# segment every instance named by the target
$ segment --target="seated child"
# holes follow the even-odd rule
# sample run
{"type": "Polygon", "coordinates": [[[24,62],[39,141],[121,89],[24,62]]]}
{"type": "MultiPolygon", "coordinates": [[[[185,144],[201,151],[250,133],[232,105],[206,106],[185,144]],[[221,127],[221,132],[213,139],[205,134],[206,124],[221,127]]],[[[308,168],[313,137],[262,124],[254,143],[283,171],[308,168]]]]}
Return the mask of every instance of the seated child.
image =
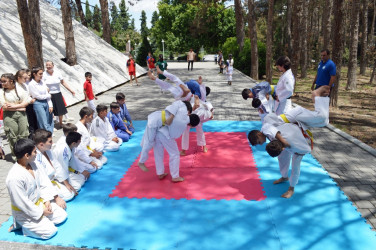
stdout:
{"type": "Polygon", "coordinates": [[[14,151],[17,161],[10,170],[6,179],[6,184],[11,201],[12,213],[14,222],[8,231],[12,231],[22,227],[23,235],[40,239],[48,239],[52,237],[56,234],[58,229],[55,225],[59,224],[65,221],[67,217],[66,211],[54,202],[53,191],[50,181],[42,169],[37,167],[34,162],[37,154],[35,145],[33,141],[29,139],[19,139],[14,146],[14,151]]]}
{"type": "MultiPolygon", "coordinates": [[[[77,159],[84,163],[85,163],[84,169],[93,174],[97,169],[101,169],[103,165],[107,163],[107,159],[102,152],[104,148],[103,144],[103,140],[95,137],[91,137],[88,128],[92,122],[93,118],[94,111],[88,107],[84,107],[79,111],[80,119],[76,124],[77,128],[77,132],[81,134],[82,136],[80,145],[73,151],[77,159]]],[[[79,172],[83,172],[77,168],[79,172]]]]}
{"type": "Polygon", "coordinates": [[[62,166],[61,172],[59,174],[63,180],[62,184],[66,186],[69,189],[75,192],[76,196],[84,184],[87,178],[91,174],[86,170],[84,170],[83,175],[73,168],[76,164],[73,154],[73,150],[80,144],[81,138],[81,134],[74,132],[69,132],[65,137],[67,142],[61,143],[54,148],[53,152],[56,158],[62,166]]]}
{"type": "Polygon", "coordinates": [[[167,139],[171,138],[176,139],[180,137],[186,128],[189,124],[194,127],[199,124],[199,119],[197,115],[191,114],[192,110],[192,107],[190,103],[186,101],[176,101],[164,109],[166,110],[160,111],[156,111],[148,115],[148,122],[141,143],[142,149],[138,165],[144,171],[148,171],[147,166],[146,168],[145,163],[148,158],[149,151],[154,147],[155,143],[156,135],[159,129],[163,127],[167,127],[169,129],[164,129],[162,132],[167,139]]]}
{"type": "Polygon", "coordinates": [[[55,189],[56,194],[64,200],[68,201],[74,198],[75,194],[73,190],[69,190],[66,186],[59,183],[63,181],[63,177],[59,174],[62,172],[62,167],[61,165],[54,156],[51,150],[53,142],[52,139],[52,132],[42,129],[36,129],[34,136],[34,141],[36,145],[37,149],[37,154],[35,162],[38,168],[42,168],[47,175],[53,185],[55,189]]]}
{"type": "Polygon", "coordinates": [[[123,142],[127,142],[132,134],[132,133],[124,123],[120,117],[120,107],[118,103],[113,101],[110,105],[110,112],[108,112],[107,117],[108,118],[111,125],[117,137],[121,138],[123,142]]]}
{"type": "Polygon", "coordinates": [[[104,151],[118,151],[123,141],[118,137],[116,135],[107,117],[107,111],[108,107],[106,105],[100,104],[96,106],[96,108],[98,116],[94,119],[90,127],[91,135],[96,137],[102,140],[103,142],[104,147],[104,151]]]}
{"type": "Polygon", "coordinates": [[[133,133],[135,132],[130,114],[125,103],[125,95],[122,93],[120,92],[116,94],[116,102],[119,104],[120,108],[120,116],[124,123],[124,124],[128,129],[130,131],[133,133]]]}

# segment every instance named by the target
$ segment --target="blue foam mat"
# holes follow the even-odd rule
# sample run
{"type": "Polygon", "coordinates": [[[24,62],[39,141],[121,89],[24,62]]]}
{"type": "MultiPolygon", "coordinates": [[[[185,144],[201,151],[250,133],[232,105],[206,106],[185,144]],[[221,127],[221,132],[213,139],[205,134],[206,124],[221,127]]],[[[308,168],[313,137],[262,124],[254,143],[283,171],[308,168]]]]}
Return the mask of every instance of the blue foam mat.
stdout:
{"type": "MultiPolygon", "coordinates": [[[[0,227],[0,240],[55,245],[96,248],[154,249],[294,249],[375,249],[376,244],[375,234],[318,162],[310,155],[306,155],[302,160],[300,180],[291,199],[283,199],[279,196],[288,189],[288,183],[273,186],[272,181],[280,177],[277,159],[269,157],[265,151],[253,149],[256,162],[267,198],[262,201],[190,200],[109,198],[109,195],[138,156],[141,149],[139,145],[141,140],[146,121],[134,121],[137,131],[128,142],[123,144],[119,152],[105,153],[109,160],[102,170],[93,175],[76,198],[68,204],[68,219],[64,224],[59,226],[58,234],[50,240],[38,240],[22,236],[19,231],[15,233],[7,233],[12,218],[0,227]]],[[[204,124],[204,130],[208,132],[245,132],[260,128],[261,122],[210,121],[204,124]]]]}

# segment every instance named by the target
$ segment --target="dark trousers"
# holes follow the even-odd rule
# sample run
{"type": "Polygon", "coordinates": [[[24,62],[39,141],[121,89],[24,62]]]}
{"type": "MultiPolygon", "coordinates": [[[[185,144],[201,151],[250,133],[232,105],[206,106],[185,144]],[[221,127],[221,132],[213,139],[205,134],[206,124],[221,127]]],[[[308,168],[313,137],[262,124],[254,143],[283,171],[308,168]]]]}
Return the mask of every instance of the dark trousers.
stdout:
{"type": "Polygon", "coordinates": [[[29,104],[26,108],[26,112],[27,118],[29,125],[29,138],[32,139],[33,139],[34,132],[38,129],[37,120],[35,112],[33,108],[33,104],[29,104]]]}
{"type": "Polygon", "coordinates": [[[188,71],[190,68],[190,63],[191,65],[191,72],[193,69],[193,63],[194,61],[193,60],[189,60],[188,63],[188,71]]]}

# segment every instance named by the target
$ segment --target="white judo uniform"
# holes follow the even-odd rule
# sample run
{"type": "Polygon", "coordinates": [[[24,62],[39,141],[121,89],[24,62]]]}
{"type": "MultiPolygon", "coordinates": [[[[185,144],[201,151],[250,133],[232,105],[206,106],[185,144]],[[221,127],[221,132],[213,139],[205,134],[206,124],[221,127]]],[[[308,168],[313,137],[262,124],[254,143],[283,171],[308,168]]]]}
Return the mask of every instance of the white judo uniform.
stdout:
{"type": "Polygon", "coordinates": [[[62,167],[61,165],[54,156],[52,152],[49,150],[45,151],[48,157],[48,158],[44,155],[37,148],[37,155],[35,161],[35,163],[38,168],[42,168],[47,175],[47,176],[50,180],[54,188],[57,195],[63,199],[63,200],[68,201],[74,198],[75,193],[67,189],[65,185],[59,183],[62,178],[59,174],[62,173],[62,167]]]}
{"type": "Polygon", "coordinates": [[[276,94],[278,97],[279,101],[275,101],[274,112],[278,115],[285,113],[292,107],[291,105],[291,101],[290,97],[292,96],[294,88],[295,83],[295,79],[291,69],[289,69],[280,77],[276,87],[276,94]]]}
{"type": "MultiPolygon", "coordinates": [[[[199,146],[205,146],[206,142],[204,133],[203,128],[203,123],[210,120],[212,116],[212,112],[213,108],[212,104],[209,102],[204,102],[200,100],[200,107],[195,110],[191,113],[198,115],[200,119],[200,123],[194,128],[196,128],[197,144],[199,146]]],[[[189,140],[190,126],[187,126],[182,136],[182,140],[181,144],[183,150],[188,150],[189,148],[189,140]]]]}
{"type": "Polygon", "coordinates": [[[175,86],[174,86],[169,83],[157,78],[155,81],[160,87],[163,90],[169,91],[173,95],[176,100],[189,101],[192,97],[192,93],[188,93],[187,96],[183,97],[182,98],[183,92],[183,91],[180,86],[181,85],[183,85],[188,88],[188,86],[176,76],[170,73],[166,70],[164,70],[163,73],[163,75],[171,80],[171,81],[175,83],[175,86]]]}
{"type": "Polygon", "coordinates": [[[268,115],[264,118],[264,122],[261,131],[264,134],[270,139],[274,140],[273,136],[276,132],[276,127],[280,126],[287,122],[292,123],[296,123],[305,130],[311,127],[323,127],[329,124],[329,105],[330,97],[315,97],[315,110],[311,111],[302,107],[296,107],[288,111],[283,115],[278,116],[273,113],[268,115]]]}
{"type": "MultiPolygon", "coordinates": [[[[155,145],[156,136],[158,129],[163,126],[162,117],[162,111],[156,111],[148,115],[148,121],[141,143],[142,149],[139,162],[144,163],[147,161],[149,152],[155,145]]],[[[171,114],[175,116],[171,125],[166,127],[170,127],[171,126],[172,130],[177,130],[178,135],[184,124],[184,130],[189,122],[189,118],[187,108],[185,104],[181,101],[175,101],[170,105],[166,107],[165,112],[165,119],[169,118],[171,114]]],[[[167,130],[166,136],[170,137],[169,134],[169,130],[167,130]]],[[[177,138],[181,136],[175,137],[177,138]]]]}
{"type": "Polygon", "coordinates": [[[230,82],[232,82],[233,68],[234,61],[232,58],[230,62],[230,60],[226,60],[226,63],[227,67],[226,72],[227,80],[230,82]]]}
{"type": "Polygon", "coordinates": [[[91,135],[98,138],[103,141],[104,149],[104,151],[118,151],[122,143],[123,142],[121,138],[118,138],[119,142],[117,143],[111,140],[116,137],[117,137],[112,127],[112,126],[107,117],[104,117],[104,120],[98,116],[92,121],[91,125],[90,130],[91,135]]]}
{"type": "Polygon", "coordinates": [[[104,141],[96,137],[92,138],[88,129],[82,122],[78,121],[76,124],[77,128],[77,132],[82,135],[80,145],[74,150],[74,154],[76,159],[78,169],[75,170],[82,172],[86,170],[91,173],[95,172],[96,168],[89,163],[93,161],[97,164],[99,170],[103,165],[107,163],[107,158],[102,155],[99,159],[90,156],[93,149],[97,151],[102,152],[104,148],[102,141],[104,141]]]}
{"type": "Polygon", "coordinates": [[[308,141],[306,137],[303,136],[303,133],[300,127],[294,124],[287,123],[277,127],[277,132],[279,131],[284,139],[290,144],[290,147],[284,149],[278,157],[280,173],[281,173],[282,177],[287,178],[291,161],[291,174],[289,179],[291,187],[295,187],[298,181],[300,174],[300,167],[301,161],[304,155],[311,152],[311,148],[308,141]]]}
{"type": "Polygon", "coordinates": [[[57,173],[58,178],[59,182],[66,180],[69,182],[76,191],[79,191],[84,184],[86,180],[85,176],[79,173],[75,173],[70,170],[74,170],[78,167],[73,168],[76,164],[75,157],[74,159],[73,154],[66,142],[61,142],[58,144],[56,144],[55,149],[54,147],[53,152],[56,158],[59,162],[62,167],[59,173],[57,173]]]}
{"type": "Polygon", "coordinates": [[[31,164],[34,173],[34,177],[23,167],[17,163],[15,163],[9,172],[6,180],[6,184],[12,204],[12,213],[14,221],[14,228],[22,227],[22,231],[25,236],[28,236],[41,239],[48,239],[54,236],[58,230],[55,225],[63,222],[67,219],[67,214],[65,210],[58,206],[55,202],[51,202],[52,214],[48,216],[43,216],[43,212],[44,202],[53,200],[53,196],[51,191],[52,187],[51,183],[44,172],[43,169],[37,168],[35,164],[31,164]]]}

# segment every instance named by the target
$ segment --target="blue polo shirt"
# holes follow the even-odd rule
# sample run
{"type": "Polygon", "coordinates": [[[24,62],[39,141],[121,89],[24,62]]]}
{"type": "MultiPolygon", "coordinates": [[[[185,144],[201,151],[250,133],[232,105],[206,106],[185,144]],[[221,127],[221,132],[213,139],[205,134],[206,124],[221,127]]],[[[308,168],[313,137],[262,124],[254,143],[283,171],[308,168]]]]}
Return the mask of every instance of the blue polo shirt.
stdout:
{"type": "Polygon", "coordinates": [[[329,85],[330,80],[331,76],[335,76],[336,74],[336,66],[332,60],[330,58],[328,61],[324,63],[325,62],[321,61],[318,67],[317,74],[316,84],[316,88],[321,87],[319,86],[329,85]]]}
{"type": "Polygon", "coordinates": [[[198,82],[194,80],[188,80],[190,81],[184,83],[188,86],[188,87],[190,90],[192,94],[197,95],[201,100],[201,95],[200,86],[198,82]]]}

